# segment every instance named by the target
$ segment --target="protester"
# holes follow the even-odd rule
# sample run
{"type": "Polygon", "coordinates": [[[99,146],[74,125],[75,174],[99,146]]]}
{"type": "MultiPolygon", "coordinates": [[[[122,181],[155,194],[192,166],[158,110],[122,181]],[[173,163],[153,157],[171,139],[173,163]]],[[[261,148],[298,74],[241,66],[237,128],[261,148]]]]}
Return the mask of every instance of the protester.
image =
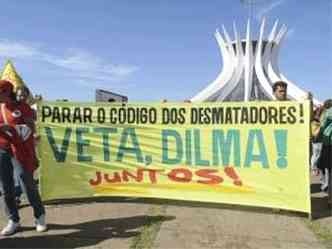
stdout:
{"type": "Polygon", "coordinates": [[[317,136],[317,140],[322,143],[322,148],[320,158],[318,164],[318,168],[324,173],[325,177],[324,183],[322,186],[322,190],[326,191],[328,188],[329,176],[331,175],[332,161],[332,99],[329,99],[324,102],[323,108],[323,112],[319,131],[317,136]]]}
{"type": "Polygon", "coordinates": [[[36,167],[36,158],[34,146],[33,129],[33,113],[29,105],[21,102],[17,102],[15,94],[13,92],[13,87],[11,83],[4,80],[0,80],[0,166],[0,184],[2,195],[3,206],[8,219],[8,225],[2,229],[1,234],[5,236],[11,235],[18,231],[20,224],[20,220],[17,206],[15,202],[15,195],[13,173],[13,165],[11,159],[13,156],[20,165],[22,170],[20,176],[25,188],[28,199],[33,209],[34,213],[36,229],[39,233],[47,230],[45,219],[45,210],[33,178],[33,172],[36,167]]]}
{"type": "Polygon", "coordinates": [[[318,164],[322,148],[322,144],[318,139],[318,134],[320,130],[320,122],[322,114],[323,108],[323,106],[318,106],[313,112],[313,114],[311,118],[311,142],[312,146],[311,153],[311,159],[310,161],[311,169],[314,175],[321,175],[321,181],[323,181],[323,172],[319,171],[318,164]]]}
{"type": "MultiPolygon", "coordinates": [[[[21,179],[20,176],[22,173],[22,168],[19,162],[13,157],[12,158],[12,162],[14,169],[14,174],[15,194],[15,201],[18,206],[21,202],[20,198],[21,198],[22,193],[25,192],[24,184],[21,179]]],[[[19,104],[23,104],[23,105],[27,104],[28,98],[30,96],[30,92],[28,88],[27,87],[23,87],[23,88],[18,89],[16,93],[16,100],[19,104]]],[[[36,115],[34,110],[32,110],[34,115],[32,121],[28,119],[29,125],[33,130],[33,135],[35,132],[35,127],[34,123],[36,115]]]]}
{"type": "Polygon", "coordinates": [[[274,96],[277,101],[284,101],[288,100],[287,97],[287,83],[282,81],[278,81],[274,83],[272,87],[274,96]]]}

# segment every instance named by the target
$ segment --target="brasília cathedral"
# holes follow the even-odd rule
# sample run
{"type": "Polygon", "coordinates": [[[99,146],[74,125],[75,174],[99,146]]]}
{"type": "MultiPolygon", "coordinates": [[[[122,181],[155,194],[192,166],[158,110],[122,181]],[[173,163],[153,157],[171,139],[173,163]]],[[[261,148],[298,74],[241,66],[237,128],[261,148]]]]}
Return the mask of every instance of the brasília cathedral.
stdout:
{"type": "MultiPolygon", "coordinates": [[[[223,25],[223,32],[216,31],[215,36],[219,46],[223,60],[223,69],[215,80],[191,99],[192,102],[213,101],[243,101],[266,100],[270,100],[274,99],[272,88],[273,84],[278,81],[285,81],[288,85],[288,98],[291,100],[299,100],[304,98],[308,93],[297,86],[283,75],[280,71],[278,65],[278,58],[279,52],[282,42],[286,35],[287,31],[286,25],[278,25],[278,21],[275,22],[272,29],[265,39],[265,29],[266,21],[264,17],[260,26],[259,36],[258,40],[252,37],[251,31],[250,18],[247,23],[246,34],[245,39],[242,39],[235,24],[233,24],[234,39],[233,40],[223,25]]],[[[321,102],[314,99],[314,104],[317,105],[321,102]]]]}

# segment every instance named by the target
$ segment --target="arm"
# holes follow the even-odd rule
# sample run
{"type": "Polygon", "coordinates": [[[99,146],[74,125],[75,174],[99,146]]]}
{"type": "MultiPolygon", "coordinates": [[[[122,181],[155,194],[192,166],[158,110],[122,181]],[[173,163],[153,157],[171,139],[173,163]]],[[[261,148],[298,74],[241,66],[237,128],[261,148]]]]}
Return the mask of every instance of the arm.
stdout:
{"type": "Polygon", "coordinates": [[[22,104],[22,110],[21,108],[23,115],[23,120],[26,125],[31,129],[34,134],[36,130],[35,126],[35,122],[36,118],[35,112],[28,104],[24,104],[23,106],[22,104]]]}
{"type": "Polygon", "coordinates": [[[323,133],[325,129],[332,121],[332,108],[327,109],[324,113],[323,113],[321,121],[320,128],[318,135],[318,137],[323,137],[323,133]]]}
{"type": "Polygon", "coordinates": [[[31,129],[33,134],[34,134],[36,130],[35,126],[35,122],[32,118],[28,117],[24,118],[24,121],[27,126],[31,129]]]}

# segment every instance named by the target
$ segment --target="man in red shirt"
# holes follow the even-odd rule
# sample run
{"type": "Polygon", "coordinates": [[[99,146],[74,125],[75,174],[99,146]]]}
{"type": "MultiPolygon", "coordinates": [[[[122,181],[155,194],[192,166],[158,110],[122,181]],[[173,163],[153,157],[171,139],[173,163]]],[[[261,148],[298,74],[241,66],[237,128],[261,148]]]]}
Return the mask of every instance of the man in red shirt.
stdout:
{"type": "Polygon", "coordinates": [[[9,220],[7,226],[0,232],[4,236],[13,235],[20,227],[18,210],[15,201],[15,195],[13,173],[12,157],[15,158],[22,168],[20,177],[25,187],[27,196],[30,203],[33,208],[34,214],[36,221],[36,231],[41,232],[46,231],[47,227],[45,221],[45,210],[33,178],[33,172],[36,166],[36,158],[34,148],[33,131],[34,129],[33,122],[31,122],[33,113],[30,107],[26,104],[17,102],[16,97],[13,91],[13,87],[11,83],[4,80],[0,80],[0,185],[4,204],[5,212],[9,220]]]}

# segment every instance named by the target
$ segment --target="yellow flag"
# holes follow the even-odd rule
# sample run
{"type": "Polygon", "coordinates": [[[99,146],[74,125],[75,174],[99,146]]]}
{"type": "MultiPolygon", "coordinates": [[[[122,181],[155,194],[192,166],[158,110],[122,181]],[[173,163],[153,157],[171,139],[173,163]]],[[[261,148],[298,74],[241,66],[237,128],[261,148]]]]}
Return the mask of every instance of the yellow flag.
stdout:
{"type": "Polygon", "coordinates": [[[8,60],[3,70],[1,77],[2,80],[7,80],[11,82],[14,86],[14,90],[16,93],[17,89],[25,87],[25,84],[22,79],[17,72],[14,66],[10,60],[8,60]]]}
{"type": "MultiPolygon", "coordinates": [[[[17,72],[13,64],[10,60],[8,60],[2,72],[1,77],[2,80],[6,80],[12,83],[14,87],[14,91],[15,93],[19,90],[18,89],[28,88],[21,77],[20,76],[17,72]]],[[[31,102],[33,99],[30,89],[29,90],[30,94],[28,98],[28,102],[31,102]]]]}

